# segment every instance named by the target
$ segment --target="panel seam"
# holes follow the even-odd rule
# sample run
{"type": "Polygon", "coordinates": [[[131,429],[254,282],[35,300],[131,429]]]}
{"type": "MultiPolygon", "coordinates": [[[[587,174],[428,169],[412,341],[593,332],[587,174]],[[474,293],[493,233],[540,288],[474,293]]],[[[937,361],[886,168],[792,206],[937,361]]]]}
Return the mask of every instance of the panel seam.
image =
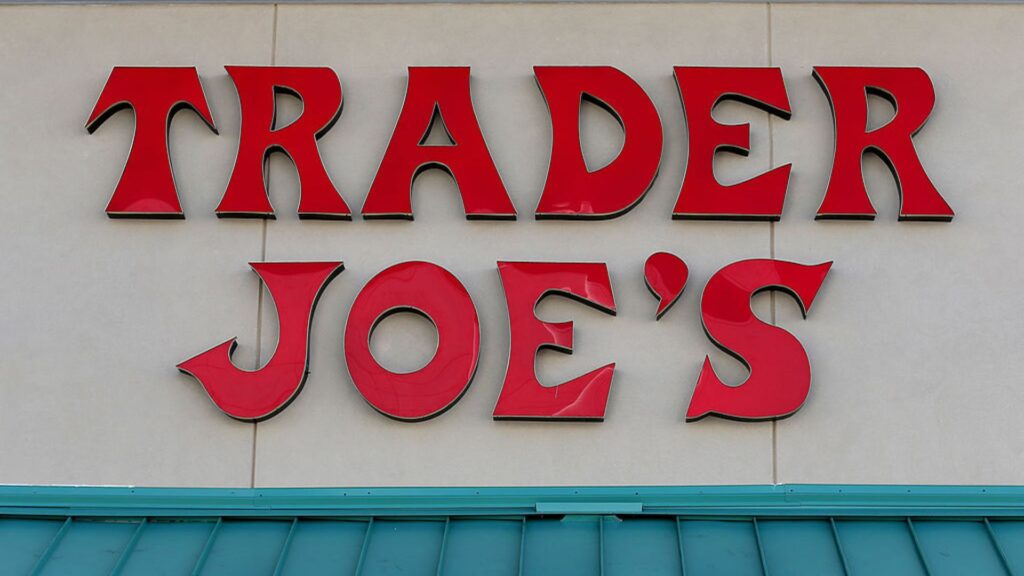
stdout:
{"type": "MultiPolygon", "coordinates": [[[[778,420],[772,420],[771,427],[771,485],[779,485],[778,464],[778,420]]],[[[770,68],[773,64],[772,27],[772,2],[766,2],[766,40],[767,64],[770,68]]],[[[773,115],[768,112],[768,141],[769,169],[773,169],[775,165],[774,158],[774,128],[773,115]]],[[[769,257],[775,260],[775,222],[769,222],[769,257]]],[[[770,317],[772,325],[776,325],[776,291],[769,291],[770,305],[770,317]]]]}
{"type": "MultiPolygon", "coordinates": [[[[256,363],[254,368],[258,370],[261,364],[263,311],[264,289],[264,283],[261,277],[259,281],[259,290],[257,299],[256,338],[256,363]]],[[[270,65],[275,67],[276,61],[278,17],[278,4],[274,3],[273,8],[270,65]]],[[[251,455],[250,488],[255,488],[258,422],[253,422],[253,427],[251,455]]],[[[268,219],[262,219],[261,228],[260,262],[266,262],[267,246],[268,219]]]]}

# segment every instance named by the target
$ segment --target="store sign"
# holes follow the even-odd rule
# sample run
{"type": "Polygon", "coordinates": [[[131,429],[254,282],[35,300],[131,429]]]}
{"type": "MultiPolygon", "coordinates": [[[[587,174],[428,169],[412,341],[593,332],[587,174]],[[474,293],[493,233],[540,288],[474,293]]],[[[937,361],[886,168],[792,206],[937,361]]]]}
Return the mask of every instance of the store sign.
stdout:
{"type": "MultiPolygon", "coordinates": [[[[350,310],[344,337],[345,358],[354,384],[373,409],[407,422],[435,417],[451,407],[467,390],[479,362],[480,326],[473,300],[459,280],[444,268],[428,262],[401,262],[382,271],[363,287],[350,310]],[[396,373],[381,367],[369,351],[370,334],[385,316],[402,311],[418,312],[437,328],[438,347],[430,363],[413,373],[396,373]]],[[[553,137],[548,176],[534,214],[537,219],[605,219],[619,217],[640,203],[658,174],[664,133],[657,109],[642,88],[626,74],[612,67],[535,67],[535,77],[549,109],[553,137]],[[621,152],[607,166],[591,172],[586,166],[580,141],[580,105],[584,99],[602,106],[618,120],[625,134],[621,152]]],[[[750,368],[750,376],[741,386],[724,385],[706,357],[685,417],[690,421],[713,415],[744,420],[778,419],[795,413],[806,399],[811,381],[809,360],[801,343],[787,331],[758,320],[750,309],[751,296],[763,290],[780,290],[794,297],[806,315],[832,263],[805,265],[770,258],[727,263],[706,282],[701,299],[701,322],[710,340],[750,368]]],[[[817,219],[873,219],[876,214],[866,192],[860,164],[865,151],[879,155],[891,169],[900,193],[899,220],[951,221],[954,213],[927,177],[911,139],[924,124],[934,105],[934,89],[925,71],[915,68],[819,67],[813,70],[833,109],[835,144],[832,172],[817,219]],[[882,95],[897,111],[883,127],[868,129],[867,94],[882,95]]],[[[300,185],[299,218],[352,220],[352,211],[328,175],[316,144],[341,114],[342,89],[335,71],[322,67],[226,67],[238,91],[242,118],[236,161],[216,215],[220,217],[275,218],[267,187],[267,159],[273,151],[284,151],[294,162],[300,185]],[[288,126],[275,127],[275,94],[284,91],[302,99],[302,114],[288,126]]],[[[361,211],[362,217],[412,219],[411,184],[424,169],[441,168],[454,178],[468,219],[516,219],[517,212],[494,164],[472,107],[469,67],[411,67],[404,106],[361,211]],[[427,145],[427,137],[439,118],[451,144],[427,145]]],[[[536,304],[550,294],[564,295],[612,315],[616,310],[611,280],[605,263],[497,262],[509,313],[510,345],[507,372],[493,415],[495,419],[603,420],[615,367],[613,362],[557,386],[542,386],[533,366],[539,349],[572,350],[573,323],[547,323],[535,317],[536,304]]],[[[671,217],[685,219],[778,221],[782,213],[792,165],[781,166],[738,184],[724,185],[716,180],[712,165],[717,152],[749,153],[749,125],[721,125],[711,113],[722,100],[740,101],[787,120],[792,113],[780,69],[677,67],[674,74],[688,122],[687,169],[671,217]]],[[[231,361],[234,338],[177,366],[198,380],[221,411],[237,419],[255,421],[271,417],[295,399],[307,375],[311,321],[319,294],[343,268],[342,262],[264,262],[251,264],[273,297],[280,324],[279,344],[271,360],[258,371],[239,370],[231,361]]],[[[131,108],[135,115],[135,136],[124,171],[105,211],[112,218],[184,218],[169,158],[170,124],[177,110],[192,109],[216,132],[196,68],[115,67],[86,125],[90,133],[120,109],[131,108]]],[[[689,269],[679,257],[661,251],[647,258],[644,280],[659,301],[655,319],[665,314],[686,287],[689,269]]]]}

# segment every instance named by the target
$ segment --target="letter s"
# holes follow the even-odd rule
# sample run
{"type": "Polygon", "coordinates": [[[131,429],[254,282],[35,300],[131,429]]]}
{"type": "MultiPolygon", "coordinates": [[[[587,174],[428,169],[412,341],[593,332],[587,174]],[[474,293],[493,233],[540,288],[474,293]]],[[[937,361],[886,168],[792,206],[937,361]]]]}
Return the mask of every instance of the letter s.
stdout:
{"type": "Polygon", "coordinates": [[[810,364],[803,346],[793,335],[781,328],[764,323],[755,316],[749,307],[752,295],[765,290],[783,290],[796,298],[805,316],[832,264],[805,265],[771,259],[753,259],[733,263],[716,272],[707,283],[701,299],[701,316],[705,331],[714,344],[743,362],[751,372],[749,378],[740,386],[728,386],[720,380],[706,357],[686,415],[687,422],[713,414],[728,418],[744,420],[766,420],[784,418],[796,412],[804,403],[810,387],[810,364]]]}

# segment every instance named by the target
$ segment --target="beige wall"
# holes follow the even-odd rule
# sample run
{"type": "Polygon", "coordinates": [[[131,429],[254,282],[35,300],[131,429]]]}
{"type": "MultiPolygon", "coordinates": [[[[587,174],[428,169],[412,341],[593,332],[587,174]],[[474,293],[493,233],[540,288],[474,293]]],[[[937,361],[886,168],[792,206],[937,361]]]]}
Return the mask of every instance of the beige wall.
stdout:
{"type": "MultiPolygon", "coordinates": [[[[1024,269],[1016,259],[1024,235],[1021,163],[1024,79],[1016,60],[1024,53],[1024,6],[889,5],[640,4],[636,5],[537,5],[0,7],[0,479],[0,483],[180,485],[184,486],[859,483],[1023,483],[1024,389],[1020,384],[1024,323],[1018,316],[1024,269]],[[448,177],[430,172],[416,182],[414,222],[300,222],[295,215],[298,192],[288,161],[276,156],[270,166],[277,221],[218,221],[212,214],[227,181],[238,135],[238,108],[224,64],[327,65],[337,70],[345,91],[345,113],[320,145],[329,170],[351,207],[361,206],[403,100],[407,65],[472,65],[475,106],[490,149],[521,215],[518,222],[467,222],[448,177]],[[359,288],[384,266],[410,259],[427,259],[448,267],[467,285],[482,319],[483,352],[475,382],[460,403],[436,420],[412,424],[390,421],[367,406],[348,379],[341,350],[343,322],[359,288]],[[615,65],[635,78],[657,104],[667,134],[661,172],[645,202],[625,217],[605,222],[537,222],[531,217],[545,175],[550,138],[546,109],[531,74],[537,64],[615,65]],[[807,405],[793,417],[775,424],[682,419],[705,353],[735,383],[745,377],[741,367],[712,346],[699,328],[699,292],[713,271],[737,259],[768,256],[805,262],[836,261],[807,321],[788,297],[758,296],[754,309],[800,336],[811,358],[815,378],[807,405]],[[825,98],[810,76],[812,65],[921,65],[935,81],[938,105],[916,142],[925,166],[958,215],[952,224],[896,223],[896,188],[880,161],[866,161],[867,182],[880,217],[872,223],[814,222],[831,161],[832,122],[825,98]],[[492,422],[490,416],[504,372],[508,344],[506,312],[495,265],[497,259],[607,261],[620,313],[614,318],[557,298],[540,306],[541,317],[576,321],[576,354],[544,353],[538,362],[541,378],[553,384],[614,359],[618,365],[605,423],[492,422]],[[721,107],[720,119],[752,123],[752,156],[723,158],[716,166],[723,181],[735,181],[791,161],[795,170],[781,224],[676,222],[669,219],[685,166],[685,123],[670,68],[681,65],[781,66],[795,115],[788,123],[735,103],[721,107]],[[238,365],[254,368],[274,351],[277,326],[271,302],[258,309],[258,282],[245,263],[260,260],[343,259],[348,269],[326,289],[314,321],[310,378],[298,399],[279,416],[254,426],[221,415],[195,381],[177,373],[174,364],[231,336],[239,336],[238,365]],[[90,137],[82,126],[113,65],[196,65],[221,133],[215,137],[191,114],[177,116],[170,138],[186,222],[111,221],[102,213],[128,149],[133,119],[122,112],[90,137]],[[658,323],[641,275],[645,256],[663,248],[681,255],[691,267],[690,285],[677,306],[658,323]]],[[[384,358],[424,348],[431,331],[412,321],[392,323],[374,344],[384,358]]],[[[615,154],[618,127],[600,111],[587,110],[586,147],[599,159],[615,154]]]]}

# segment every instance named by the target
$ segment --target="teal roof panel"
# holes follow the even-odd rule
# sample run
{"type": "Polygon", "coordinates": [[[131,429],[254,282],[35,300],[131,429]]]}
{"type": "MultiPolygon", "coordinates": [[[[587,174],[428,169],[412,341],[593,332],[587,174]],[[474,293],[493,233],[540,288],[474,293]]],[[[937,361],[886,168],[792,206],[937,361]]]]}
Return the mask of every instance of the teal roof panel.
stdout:
{"type": "Polygon", "coordinates": [[[826,576],[833,575],[842,576],[844,572],[843,562],[833,530],[833,522],[829,519],[804,519],[800,520],[786,519],[784,520],[763,520],[758,522],[757,529],[764,553],[767,571],[772,574],[787,574],[795,576],[826,576]]]}
{"type": "Polygon", "coordinates": [[[344,574],[355,574],[356,569],[367,533],[368,521],[304,519],[298,522],[292,536],[281,570],[282,576],[308,576],[344,574]]]}
{"type": "Polygon", "coordinates": [[[146,522],[144,526],[140,526],[139,536],[130,550],[126,550],[121,574],[127,576],[168,576],[182,574],[191,574],[216,525],[213,521],[199,522],[157,518],[146,522]]]}
{"type": "Polygon", "coordinates": [[[64,520],[56,520],[29,518],[16,519],[10,518],[6,519],[0,518],[0,558],[4,558],[0,565],[0,575],[17,574],[28,574],[46,550],[54,537],[64,524],[64,520]]]}
{"type": "Polygon", "coordinates": [[[598,522],[593,517],[584,517],[580,518],[569,516],[561,519],[543,518],[526,520],[523,544],[523,573],[538,576],[591,576],[600,572],[599,527],[598,522]]]}
{"type": "Polygon", "coordinates": [[[261,519],[168,519],[77,518],[65,523],[29,518],[5,521],[0,545],[0,575],[31,574],[85,575],[236,574],[357,574],[361,576],[424,575],[663,575],[668,576],[739,575],[957,575],[1020,574],[1021,523],[996,522],[1000,534],[1013,530],[1006,564],[987,532],[984,520],[933,520],[913,522],[920,546],[904,535],[908,521],[836,520],[838,539],[827,538],[831,520],[758,520],[756,530],[753,520],[637,519],[612,516],[595,518],[485,520],[473,519],[419,520],[387,519],[355,522],[348,520],[294,519],[290,522],[261,519]]]}
{"type": "Polygon", "coordinates": [[[995,520],[988,523],[993,533],[994,541],[999,544],[999,548],[1007,562],[1008,567],[1013,574],[1019,575],[1024,574],[1024,521],[995,520]]]}
{"type": "Polygon", "coordinates": [[[843,554],[851,573],[860,574],[897,574],[909,576],[927,576],[912,535],[905,519],[894,520],[852,519],[854,520],[836,520],[837,541],[841,543],[843,554]]]}
{"type": "Polygon", "coordinates": [[[357,573],[363,576],[434,576],[440,561],[446,522],[438,520],[418,520],[385,519],[373,521],[368,527],[368,534],[364,543],[365,551],[357,573]]]}
{"type": "Polygon", "coordinates": [[[457,519],[450,522],[442,556],[443,562],[438,573],[442,576],[517,576],[525,521],[522,517],[515,519],[457,519]]]}
{"type": "Polygon", "coordinates": [[[204,549],[204,554],[198,562],[197,573],[203,575],[234,574],[255,574],[273,572],[284,549],[285,541],[294,522],[267,520],[255,522],[244,519],[233,518],[220,521],[211,531],[211,535],[204,549]]]}
{"type": "Polygon", "coordinates": [[[763,572],[760,550],[753,521],[745,519],[727,520],[680,520],[679,525],[681,548],[680,555],[683,560],[684,572],[687,576],[706,574],[726,574],[738,576],[761,576],[763,572]]]}
{"type": "Polygon", "coordinates": [[[972,489],[929,487],[908,490],[904,487],[835,488],[830,499],[823,487],[742,487],[618,489],[582,489],[572,496],[555,489],[451,489],[290,490],[188,490],[15,487],[0,487],[0,575],[202,575],[515,576],[665,576],[992,575],[1024,576],[1024,488],[972,489]],[[583,510],[587,513],[550,513],[536,510],[583,510]]]}
{"type": "Polygon", "coordinates": [[[603,566],[605,576],[623,576],[637,574],[652,574],[668,576],[682,576],[681,559],[679,555],[679,533],[677,521],[673,518],[632,518],[625,520],[618,517],[609,517],[603,523],[603,566]]]}
{"type": "Polygon", "coordinates": [[[67,522],[54,538],[61,538],[52,547],[49,557],[36,573],[45,576],[64,576],[72,574],[93,575],[106,575],[111,573],[117,564],[128,542],[139,527],[139,523],[130,521],[86,518],[67,522]]]}
{"type": "Polygon", "coordinates": [[[923,558],[927,561],[927,568],[932,576],[951,576],[967,574],[999,574],[1006,573],[1004,563],[984,522],[974,521],[962,521],[958,522],[927,520],[920,520],[910,522],[919,543],[923,558]]]}

